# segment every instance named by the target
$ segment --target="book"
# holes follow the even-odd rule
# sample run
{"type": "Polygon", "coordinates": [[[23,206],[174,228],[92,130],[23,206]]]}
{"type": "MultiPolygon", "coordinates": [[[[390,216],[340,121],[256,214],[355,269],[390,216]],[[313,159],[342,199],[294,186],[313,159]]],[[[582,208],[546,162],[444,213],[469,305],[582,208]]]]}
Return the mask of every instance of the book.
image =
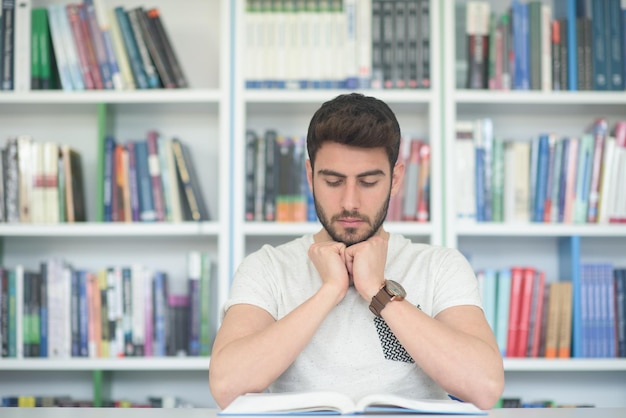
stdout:
{"type": "Polygon", "coordinates": [[[172,138],[172,145],[176,164],[179,182],[179,185],[185,198],[185,203],[184,207],[186,220],[201,221],[210,219],[208,208],[205,204],[198,177],[196,173],[191,154],[188,148],[177,138],[172,138]]]}
{"type": "Polygon", "coordinates": [[[438,414],[473,415],[484,415],[488,414],[472,404],[450,400],[423,400],[411,399],[393,394],[370,394],[354,402],[348,395],[330,391],[315,391],[313,392],[270,393],[250,393],[239,396],[227,407],[222,410],[218,415],[264,414],[269,415],[299,415],[315,413],[324,414],[334,413],[339,415],[373,413],[391,413],[438,414]]]}

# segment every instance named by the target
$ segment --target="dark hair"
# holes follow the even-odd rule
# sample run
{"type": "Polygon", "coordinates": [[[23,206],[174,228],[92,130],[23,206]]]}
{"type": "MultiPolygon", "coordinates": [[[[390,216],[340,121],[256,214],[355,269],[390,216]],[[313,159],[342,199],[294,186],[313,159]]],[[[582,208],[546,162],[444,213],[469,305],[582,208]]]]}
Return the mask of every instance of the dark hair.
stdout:
{"type": "Polygon", "coordinates": [[[358,93],[342,94],[324,103],[315,113],[310,122],[307,135],[307,150],[312,166],[314,165],[316,154],[323,143],[329,141],[351,146],[366,148],[384,147],[392,170],[398,158],[400,143],[400,126],[393,112],[386,103],[378,99],[358,93]]]}

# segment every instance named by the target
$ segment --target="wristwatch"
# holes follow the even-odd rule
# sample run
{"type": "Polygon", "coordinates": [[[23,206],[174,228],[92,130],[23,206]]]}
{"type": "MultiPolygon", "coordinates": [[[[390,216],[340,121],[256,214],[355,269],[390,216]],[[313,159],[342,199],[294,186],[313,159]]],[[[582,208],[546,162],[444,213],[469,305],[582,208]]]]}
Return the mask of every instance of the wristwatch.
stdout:
{"type": "Polygon", "coordinates": [[[406,296],[406,291],[400,284],[392,280],[385,280],[377,294],[373,297],[369,306],[370,311],[380,318],[382,309],[391,301],[402,301],[406,296]]]}

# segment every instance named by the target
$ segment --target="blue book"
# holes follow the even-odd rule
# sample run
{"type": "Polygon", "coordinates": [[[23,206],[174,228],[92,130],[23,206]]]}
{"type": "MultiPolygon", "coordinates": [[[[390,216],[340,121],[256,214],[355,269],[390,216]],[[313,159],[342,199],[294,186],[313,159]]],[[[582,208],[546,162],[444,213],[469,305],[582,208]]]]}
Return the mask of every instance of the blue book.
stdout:
{"type": "Polygon", "coordinates": [[[79,317],[80,313],[79,309],[80,289],[80,272],[76,270],[71,270],[70,301],[70,314],[71,318],[70,321],[71,343],[71,357],[80,357],[80,334],[79,317]]]}
{"type": "Polygon", "coordinates": [[[616,327],[615,302],[615,291],[613,279],[613,265],[610,263],[602,263],[601,266],[602,281],[604,290],[602,299],[604,303],[603,307],[604,307],[605,320],[603,329],[605,338],[605,357],[610,358],[616,357],[616,337],[615,333],[616,327]]]}
{"type": "Polygon", "coordinates": [[[156,213],[153,200],[149,166],[147,143],[145,140],[134,141],[135,148],[136,168],[140,214],[140,221],[147,222],[156,221],[157,219],[156,213]]]}
{"type": "Polygon", "coordinates": [[[508,333],[509,314],[511,286],[511,273],[510,269],[500,269],[497,273],[497,296],[496,311],[497,309],[496,320],[495,337],[502,355],[504,356],[506,352],[508,333]]]}
{"type": "Polygon", "coordinates": [[[154,331],[153,352],[154,356],[161,357],[166,356],[166,322],[167,288],[167,279],[166,274],[160,271],[156,271],[154,274],[153,288],[154,304],[153,308],[154,316],[154,331]]]}
{"type": "Polygon", "coordinates": [[[546,134],[540,134],[538,142],[537,165],[534,199],[534,208],[532,220],[535,222],[543,222],[544,218],[544,209],[545,205],[548,176],[549,161],[550,157],[549,142],[549,136],[546,134]]]}
{"type": "Polygon", "coordinates": [[[88,341],[89,333],[88,329],[89,325],[89,313],[87,297],[87,271],[83,270],[78,270],[78,326],[79,330],[78,349],[79,357],[89,357],[89,343],[88,341]]]}
{"type": "Polygon", "coordinates": [[[559,178],[559,184],[558,203],[558,222],[564,222],[565,204],[567,181],[567,173],[569,161],[569,156],[570,138],[562,138],[562,154],[559,178]]]}
{"type": "Polygon", "coordinates": [[[485,216],[485,186],[484,177],[485,155],[484,147],[475,146],[475,171],[476,215],[476,220],[480,222],[486,221],[485,216]]]}
{"type": "Polygon", "coordinates": [[[529,47],[529,30],[528,7],[528,3],[522,3],[518,0],[514,0],[512,4],[512,18],[513,22],[512,29],[512,37],[514,52],[514,64],[513,89],[520,90],[530,90],[529,58],[530,54],[529,47]]]}
{"type": "Polygon", "coordinates": [[[605,26],[608,30],[606,42],[606,51],[608,63],[607,68],[608,90],[619,91],[624,90],[624,80],[622,71],[624,64],[622,33],[621,20],[621,14],[622,10],[620,4],[620,0],[608,0],[605,5],[606,9],[605,14],[605,26]]]}
{"type": "Polygon", "coordinates": [[[607,16],[605,14],[605,1],[592,1],[592,24],[591,28],[592,52],[593,89],[599,91],[608,89],[608,55],[607,57],[608,46],[606,41],[605,30],[607,26],[605,20],[607,16]]]}
{"type": "Polygon", "coordinates": [[[618,268],[613,270],[613,277],[615,285],[616,317],[617,331],[617,357],[626,357],[626,269],[622,268],[618,268]]]}
{"type": "Polygon", "coordinates": [[[481,272],[482,280],[482,284],[481,288],[483,309],[486,318],[491,328],[495,334],[496,329],[497,319],[497,277],[496,270],[491,268],[486,268],[481,272]]]}
{"type": "Polygon", "coordinates": [[[585,134],[580,138],[579,147],[578,160],[576,178],[576,189],[574,205],[574,212],[573,221],[576,223],[586,223],[589,198],[589,188],[590,184],[593,159],[594,139],[591,134],[585,134]]]}
{"type": "Polygon", "coordinates": [[[568,90],[575,91],[578,89],[578,58],[576,29],[577,11],[577,0],[554,0],[553,7],[554,7],[554,11],[553,15],[555,19],[561,20],[562,19],[567,21],[567,50],[568,90]]]}
{"type": "Polygon", "coordinates": [[[113,218],[113,208],[112,204],[113,200],[112,196],[114,184],[113,180],[114,166],[114,151],[116,144],[115,139],[111,136],[106,136],[104,143],[104,186],[103,188],[104,222],[112,222],[113,218]]]}
{"type": "Polygon", "coordinates": [[[140,89],[148,89],[149,87],[148,80],[140,57],[138,47],[133,32],[131,28],[129,19],[122,6],[114,8],[123,41],[136,85],[140,89]]]}

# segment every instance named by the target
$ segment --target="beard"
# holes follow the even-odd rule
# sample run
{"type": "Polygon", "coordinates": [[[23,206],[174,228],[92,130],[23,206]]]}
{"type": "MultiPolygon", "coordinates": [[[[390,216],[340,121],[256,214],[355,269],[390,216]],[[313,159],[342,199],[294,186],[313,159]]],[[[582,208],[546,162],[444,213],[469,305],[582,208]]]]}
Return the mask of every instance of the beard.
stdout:
{"type": "Polygon", "coordinates": [[[323,209],[315,198],[315,193],[313,189],[315,210],[318,218],[324,228],[333,240],[349,246],[365,241],[376,234],[382,225],[387,215],[390,199],[390,195],[388,195],[384,203],[375,215],[373,223],[367,215],[363,215],[356,211],[351,212],[346,210],[329,218],[323,209]],[[345,228],[343,235],[338,229],[333,226],[338,220],[345,217],[356,218],[364,222],[369,226],[368,229],[359,234],[356,228],[345,228]]]}

